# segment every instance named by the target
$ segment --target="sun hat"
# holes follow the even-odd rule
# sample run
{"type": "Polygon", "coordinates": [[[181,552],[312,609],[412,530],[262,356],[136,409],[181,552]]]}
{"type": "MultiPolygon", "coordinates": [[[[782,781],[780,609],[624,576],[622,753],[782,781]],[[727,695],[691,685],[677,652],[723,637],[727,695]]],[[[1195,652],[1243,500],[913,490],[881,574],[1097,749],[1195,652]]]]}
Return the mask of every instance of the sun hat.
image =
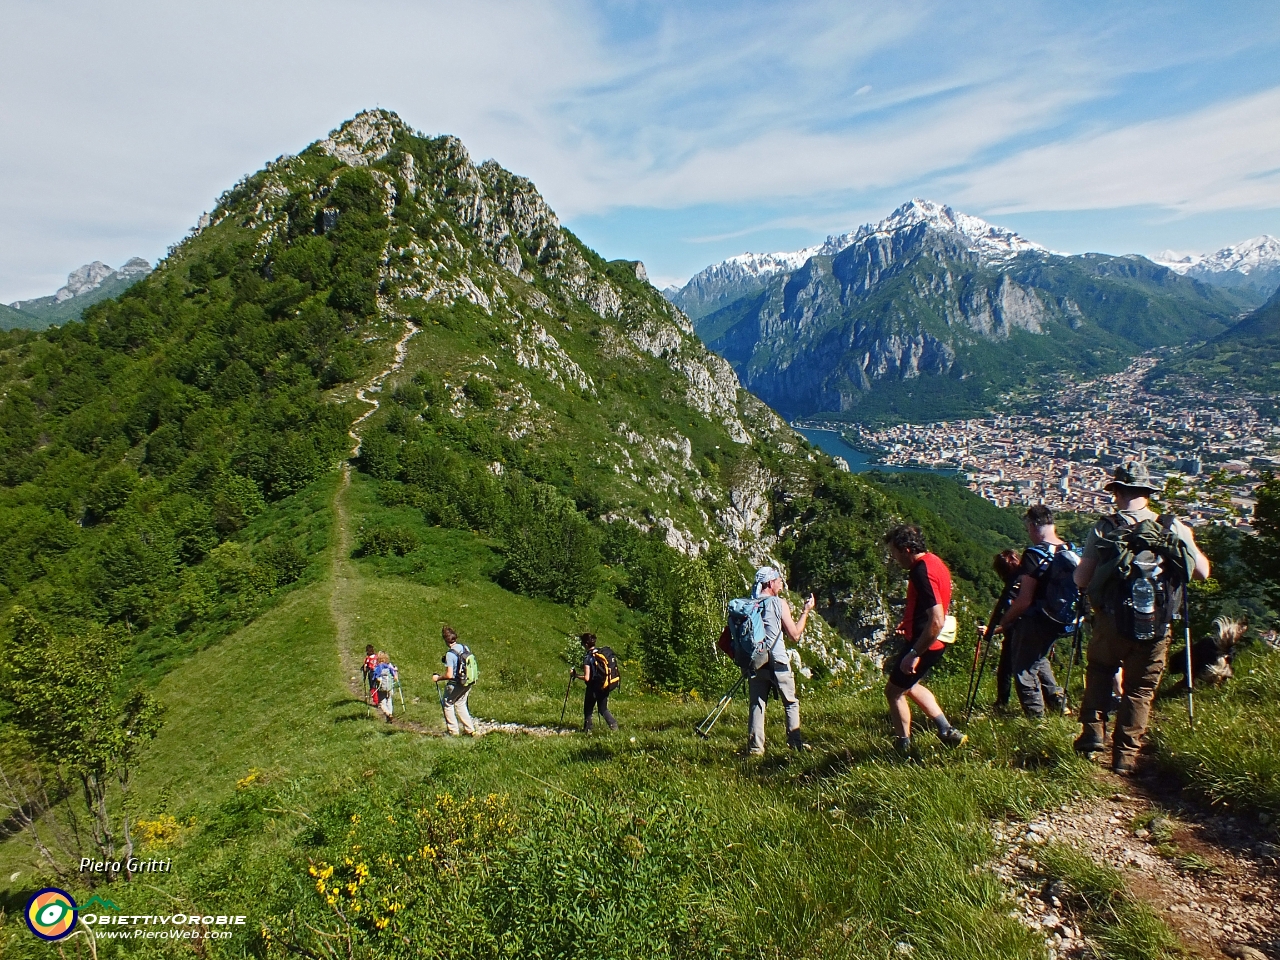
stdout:
{"type": "Polygon", "coordinates": [[[1153,484],[1146,463],[1142,461],[1128,461],[1115,468],[1112,479],[1104,487],[1104,491],[1113,492],[1118,488],[1142,491],[1153,493],[1158,491],[1162,488],[1153,484]]]}

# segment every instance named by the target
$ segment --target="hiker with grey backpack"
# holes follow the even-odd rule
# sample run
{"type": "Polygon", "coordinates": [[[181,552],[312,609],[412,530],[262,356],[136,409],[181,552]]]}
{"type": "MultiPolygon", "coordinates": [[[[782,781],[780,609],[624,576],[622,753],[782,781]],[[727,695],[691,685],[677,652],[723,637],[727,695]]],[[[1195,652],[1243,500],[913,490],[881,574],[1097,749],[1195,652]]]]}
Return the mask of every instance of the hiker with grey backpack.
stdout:
{"type": "Polygon", "coordinates": [[[771,693],[783,701],[788,743],[795,750],[807,751],[811,749],[801,735],[795,676],[783,637],[796,642],[800,639],[815,601],[812,595],[808,598],[798,621],[793,619],[789,602],[780,596],[785,586],[781,573],[774,568],[765,566],[756,571],[752,597],[730,601],[727,632],[730,636],[734,659],[746,678],[750,705],[747,756],[762,756],[765,752],[765,715],[767,702],[771,693]]]}
{"type": "Polygon", "coordinates": [[[1148,497],[1156,491],[1145,463],[1131,460],[1118,467],[1105,489],[1113,495],[1116,513],[1102,518],[1089,533],[1075,576],[1075,584],[1086,593],[1093,611],[1093,633],[1086,652],[1085,690],[1080,711],[1082,731],[1073,746],[1088,757],[1107,749],[1105,724],[1115,675],[1123,667],[1122,696],[1112,729],[1112,772],[1131,774],[1150,718],[1151,707],[1166,664],[1173,620],[1184,616],[1188,581],[1208,579],[1211,564],[1197,546],[1191,530],[1171,514],[1158,515],[1148,506],[1148,497]]]}
{"type": "Polygon", "coordinates": [[[478,678],[478,665],[474,654],[458,640],[458,634],[446,624],[442,629],[442,637],[448,647],[442,661],[445,666],[445,674],[432,674],[432,680],[438,685],[442,679],[446,683],[440,699],[448,736],[459,736],[459,728],[469,736],[477,736],[474,722],[468,710],[467,701],[471,690],[478,678]]]}

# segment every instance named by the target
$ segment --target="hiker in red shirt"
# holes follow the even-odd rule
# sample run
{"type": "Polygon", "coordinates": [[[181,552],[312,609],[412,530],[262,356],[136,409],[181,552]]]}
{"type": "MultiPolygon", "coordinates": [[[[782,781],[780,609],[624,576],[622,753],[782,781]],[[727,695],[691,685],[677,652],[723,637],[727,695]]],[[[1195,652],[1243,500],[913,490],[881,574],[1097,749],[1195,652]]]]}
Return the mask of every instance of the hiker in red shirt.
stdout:
{"type": "Polygon", "coordinates": [[[904,757],[911,752],[911,711],[907,698],[915,702],[936,725],[940,739],[948,746],[961,746],[968,738],[950,725],[932,693],[919,682],[942,657],[948,644],[955,640],[955,620],[948,615],[951,599],[951,575],[942,560],[928,551],[922,531],[917,526],[904,524],[892,528],[884,538],[894,562],[908,572],[907,600],[902,620],[895,633],[904,638],[904,644],[894,664],[885,691],[896,736],[895,749],[904,757]]]}

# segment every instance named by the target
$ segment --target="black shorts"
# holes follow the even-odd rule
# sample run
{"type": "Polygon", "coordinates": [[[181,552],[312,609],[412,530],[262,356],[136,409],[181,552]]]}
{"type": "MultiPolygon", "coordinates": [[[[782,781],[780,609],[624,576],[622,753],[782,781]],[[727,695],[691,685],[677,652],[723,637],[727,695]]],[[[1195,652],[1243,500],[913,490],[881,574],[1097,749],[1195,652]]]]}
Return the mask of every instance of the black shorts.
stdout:
{"type": "Polygon", "coordinates": [[[926,676],[932,667],[941,660],[946,650],[945,645],[936,650],[926,650],[921,656],[915,672],[910,674],[903,672],[901,665],[902,661],[910,651],[910,646],[904,648],[893,662],[893,667],[889,677],[889,683],[901,689],[909,689],[926,676]]]}

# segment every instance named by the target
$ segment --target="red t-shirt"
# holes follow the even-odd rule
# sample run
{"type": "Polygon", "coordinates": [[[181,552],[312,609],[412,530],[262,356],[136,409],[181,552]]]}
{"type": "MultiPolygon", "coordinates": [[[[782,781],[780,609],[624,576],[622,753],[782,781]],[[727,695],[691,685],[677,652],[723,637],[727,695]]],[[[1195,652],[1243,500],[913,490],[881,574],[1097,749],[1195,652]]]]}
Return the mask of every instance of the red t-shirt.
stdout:
{"type": "MultiPolygon", "coordinates": [[[[951,597],[951,577],[948,569],[941,559],[932,553],[925,553],[912,567],[909,573],[906,605],[902,622],[906,628],[908,642],[913,644],[928,627],[931,621],[931,611],[934,606],[941,605],[945,613],[949,612],[951,597]]],[[[936,651],[945,645],[936,640],[927,649],[936,651]]]]}

